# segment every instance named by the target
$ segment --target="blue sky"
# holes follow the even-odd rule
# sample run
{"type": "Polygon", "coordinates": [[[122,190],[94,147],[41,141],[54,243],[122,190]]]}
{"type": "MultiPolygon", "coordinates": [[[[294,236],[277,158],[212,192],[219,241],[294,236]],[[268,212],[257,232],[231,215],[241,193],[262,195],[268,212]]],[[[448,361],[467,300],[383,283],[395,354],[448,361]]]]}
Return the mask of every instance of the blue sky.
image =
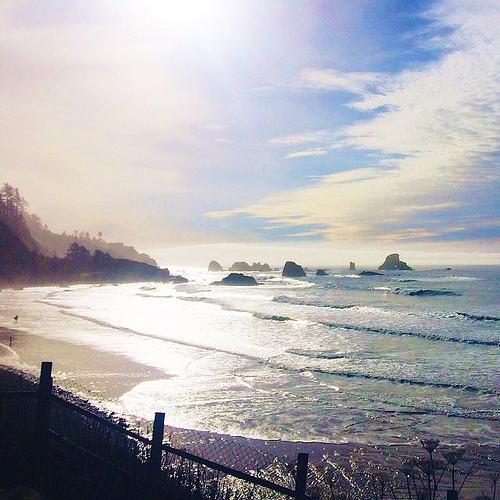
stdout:
{"type": "Polygon", "coordinates": [[[4,0],[0,5],[0,81],[2,181],[18,187],[36,214],[53,230],[103,232],[107,241],[123,241],[170,263],[200,255],[203,262],[215,258],[261,260],[297,258],[340,259],[358,255],[378,261],[387,252],[397,251],[418,259],[430,253],[442,261],[499,262],[500,6],[497,0],[400,1],[396,0],[185,0],[181,2],[152,0],[4,0]]]}

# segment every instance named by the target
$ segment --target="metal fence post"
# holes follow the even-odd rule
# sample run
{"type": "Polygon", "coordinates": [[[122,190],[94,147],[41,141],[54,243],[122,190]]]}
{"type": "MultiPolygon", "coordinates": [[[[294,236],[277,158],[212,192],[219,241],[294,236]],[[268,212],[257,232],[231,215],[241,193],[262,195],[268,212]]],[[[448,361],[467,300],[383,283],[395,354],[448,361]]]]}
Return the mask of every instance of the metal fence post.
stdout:
{"type": "Polygon", "coordinates": [[[152,441],[150,453],[150,458],[149,462],[151,474],[156,475],[160,471],[161,465],[162,448],[164,433],[164,425],[165,413],[156,412],[154,421],[152,441]]]}
{"type": "Polygon", "coordinates": [[[298,456],[296,476],[295,500],[304,500],[306,497],[305,493],[306,491],[307,480],[308,464],[308,453],[299,453],[298,456]]]}

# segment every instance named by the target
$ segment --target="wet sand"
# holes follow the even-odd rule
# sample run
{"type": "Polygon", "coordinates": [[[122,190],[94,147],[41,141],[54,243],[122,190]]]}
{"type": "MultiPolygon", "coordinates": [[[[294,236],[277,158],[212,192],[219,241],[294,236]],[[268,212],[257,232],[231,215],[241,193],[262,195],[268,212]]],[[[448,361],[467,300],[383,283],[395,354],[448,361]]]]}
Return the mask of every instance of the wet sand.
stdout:
{"type": "Polygon", "coordinates": [[[104,352],[84,345],[76,345],[61,341],[43,338],[35,335],[30,335],[23,330],[0,326],[0,364],[15,367],[38,376],[42,361],[50,361],[54,364],[52,372],[55,385],[60,385],[64,388],[96,399],[109,400],[117,399],[141,382],[149,380],[163,379],[167,376],[162,372],[132,361],[126,357],[104,352]]]}

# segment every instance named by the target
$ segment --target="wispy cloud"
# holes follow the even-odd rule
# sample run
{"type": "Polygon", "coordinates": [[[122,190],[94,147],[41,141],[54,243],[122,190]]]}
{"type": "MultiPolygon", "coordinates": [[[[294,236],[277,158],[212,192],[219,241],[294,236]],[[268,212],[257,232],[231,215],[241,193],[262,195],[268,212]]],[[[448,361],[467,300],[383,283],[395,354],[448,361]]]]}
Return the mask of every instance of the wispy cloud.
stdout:
{"type": "Polygon", "coordinates": [[[285,156],[286,159],[297,158],[311,156],[322,156],[328,153],[327,152],[326,150],[322,148],[314,148],[316,149],[311,149],[307,150],[294,152],[290,153],[285,156]]]}
{"type": "Polygon", "coordinates": [[[476,2],[446,0],[427,13],[437,29],[448,28],[447,36],[440,35],[436,59],[394,74],[352,72],[343,74],[335,70],[307,69],[300,74],[298,80],[303,87],[333,91],[340,90],[352,92],[355,98],[348,104],[355,110],[369,113],[367,118],[334,131],[323,130],[274,139],[274,143],[288,146],[309,143],[321,144],[315,150],[320,151],[341,145],[362,152],[376,151],[380,160],[366,158],[367,169],[347,173],[326,175],[314,185],[270,196],[257,203],[224,213],[246,213],[267,219],[273,224],[319,224],[325,238],[336,241],[350,239],[424,239],[446,234],[448,225],[459,228],[462,215],[458,209],[469,199],[474,198],[482,211],[481,199],[499,190],[500,173],[498,163],[492,160],[492,155],[497,154],[500,146],[500,5],[496,2],[476,2]],[[424,219],[421,227],[414,226],[414,218],[423,214],[439,217],[441,227],[427,227],[424,219]],[[449,209],[444,217],[438,216],[445,208],[449,209]],[[291,214],[301,214],[301,218],[290,218],[291,214]],[[482,186],[489,186],[490,192],[482,191],[482,186]]]}
{"type": "Polygon", "coordinates": [[[385,75],[377,73],[361,72],[355,72],[343,73],[336,70],[330,69],[323,70],[310,68],[302,71],[294,85],[300,87],[337,91],[345,91],[358,94],[363,94],[370,91],[382,81],[386,79],[385,75]]]}

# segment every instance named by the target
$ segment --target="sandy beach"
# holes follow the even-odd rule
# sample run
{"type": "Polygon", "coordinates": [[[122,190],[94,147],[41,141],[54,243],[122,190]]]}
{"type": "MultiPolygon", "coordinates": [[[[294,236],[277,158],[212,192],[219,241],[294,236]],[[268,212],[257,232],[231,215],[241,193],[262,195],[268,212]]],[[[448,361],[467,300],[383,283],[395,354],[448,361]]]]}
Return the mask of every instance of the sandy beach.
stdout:
{"type": "Polygon", "coordinates": [[[0,326],[0,364],[18,368],[38,376],[42,361],[51,361],[53,365],[53,373],[54,383],[83,396],[98,400],[112,400],[118,398],[142,381],[165,378],[165,374],[134,362],[125,357],[108,353],[82,345],[76,345],[56,340],[28,334],[22,329],[0,326]]]}

